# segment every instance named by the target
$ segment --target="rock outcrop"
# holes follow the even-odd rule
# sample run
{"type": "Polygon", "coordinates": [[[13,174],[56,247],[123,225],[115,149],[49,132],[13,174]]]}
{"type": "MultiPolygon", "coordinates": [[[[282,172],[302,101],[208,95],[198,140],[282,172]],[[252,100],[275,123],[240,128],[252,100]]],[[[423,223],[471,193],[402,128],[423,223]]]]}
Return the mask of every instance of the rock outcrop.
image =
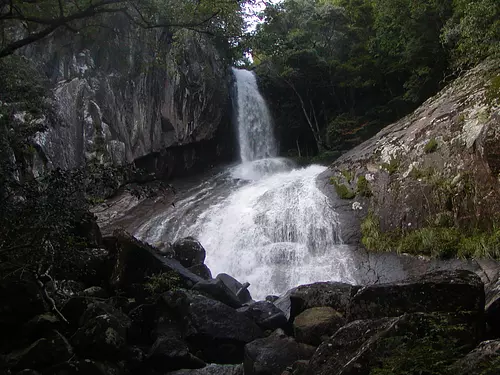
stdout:
{"type": "Polygon", "coordinates": [[[374,137],[341,156],[318,180],[319,187],[332,199],[332,205],[340,216],[342,237],[346,243],[358,244],[361,238],[360,223],[370,210],[382,232],[395,231],[406,232],[427,226],[467,228],[489,228],[496,219],[500,208],[500,186],[499,182],[500,162],[500,101],[493,82],[500,72],[500,61],[489,60],[473,69],[452,83],[436,96],[429,99],[412,114],[385,128],[374,137]],[[335,190],[335,186],[348,189],[356,195],[354,199],[341,199],[335,190]]]}
{"type": "Polygon", "coordinates": [[[35,137],[34,144],[36,151],[34,166],[35,173],[47,167],[74,168],[91,159],[100,163],[119,165],[136,161],[140,167],[156,173],[157,177],[170,177],[174,172],[180,174],[202,163],[212,163],[224,152],[231,153],[232,141],[229,95],[230,75],[227,61],[207,36],[186,30],[175,32],[141,29],[132,25],[123,15],[117,14],[108,17],[109,28],[99,28],[92,37],[78,36],[65,30],[56,33],[48,39],[29,46],[23,51],[49,78],[53,93],[54,113],[44,119],[49,128],[35,137]],[[215,140],[217,134],[224,140],[215,140]]]}

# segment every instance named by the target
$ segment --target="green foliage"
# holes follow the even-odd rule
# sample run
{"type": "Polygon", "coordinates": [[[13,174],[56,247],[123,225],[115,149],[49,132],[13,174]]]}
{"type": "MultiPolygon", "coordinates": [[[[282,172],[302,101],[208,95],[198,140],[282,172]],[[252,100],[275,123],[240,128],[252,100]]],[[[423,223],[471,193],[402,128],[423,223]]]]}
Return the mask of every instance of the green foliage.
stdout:
{"type": "Polygon", "coordinates": [[[344,169],[342,170],[341,171],[341,175],[344,177],[348,184],[350,184],[352,181],[354,177],[354,175],[351,171],[344,169]]]}
{"type": "Polygon", "coordinates": [[[356,191],[358,195],[365,197],[371,197],[372,193],[369,182],[368,181],[364,175],[358,177],[357,184],[357,189],[356,191]]]}
{"type": "Polygon", "coordinates": [[[425,181],[430,181],[433,176],[435,175],[435,171],[433,167],[425,168],[424,169],[414,166],[410,172],[410,177],[411,177],[416,180],[420,180],[421,179],[425,181]]]}
{"type": "Polygon", "coordinates": [[[490,84],[487,89],[486,94],[486,98],[487,102],[491,105],[498,104],[500,104],[500,75],[498,75],[491,79],[490,84]]]}
{"type": "Polygon", "coordinates": [[[182,283],[180,278],[178,274],[172,271],[170,272],[165,272],[157,274],[150,276],[145,284],[146,290],[148,290],[151,294],[156,295],[164,293],[182,287],[182,283]]]}
{"type": "Polygon", "coordinates": [[[334,187],[336,192],[339,197],[339,198],[348,200],[353,199],[356,195],[357,194],[353,191],[347,186],[339,181],[339,179],[335,177],[331,177],[330,182],[334,187]]]}
{"type": "Polygon", "coordinates": [[[381,165],[383,169],[384,169],[391,175],[395,173],[399,170],[400,162],[400,158],[398,157],[391,157],[389,163],[382,163],[381,165]]]}
{"type": "Polygon", "coordinates": [[[454,228],[440,228],[429,227],[425,228],[419,229],[410,232],[401,238],[398,244],[397,251],[400,253],[406,253],[414,255],[425,255],[437,258],[450,258],[457,255],[459,247],[460,237],[460,232],[454,228]]]}
{"type": "Polygon", "coordinates": [[[382,232],[380,228],[380,224],[379,220],[373,212],[369,212],[367,216],[364,219],[361,224],[361,231],[362,237],[361,241],[364,246],[369,250],[378,252],[389,251],[394,251],[394,247],[393,240],[390,235],[382,232]]]}
{"type": "Polygon", "coordinates": [[[424,151],[427,155],[436,151],[438,147],[438,143],[436,139],[435,138],[431,138],[426,144],[424,148],[424,151]]]}

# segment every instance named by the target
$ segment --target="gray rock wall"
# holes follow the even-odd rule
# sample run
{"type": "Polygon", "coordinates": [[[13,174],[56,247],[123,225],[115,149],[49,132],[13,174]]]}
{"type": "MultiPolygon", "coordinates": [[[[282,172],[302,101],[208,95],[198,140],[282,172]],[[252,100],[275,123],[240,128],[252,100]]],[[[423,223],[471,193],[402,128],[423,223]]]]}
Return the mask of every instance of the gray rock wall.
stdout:
{"type": "Polygon", "coordinates": [[[67,168],[76,167],[89,160],[96,160],[102,163],[123,164],[172,146],[182,146],[212,140],[220,127],[228,128],[229,74],[227,63],[209,38],[203,35],[188,31],[177,31],[175,35],[160,30],[148,31],[135,28],[118,15],[110,20],[110,29],[93,30],[92,34],[79,37],[65,31],[27,49],[23,52],[45,71],[51,82],[53,89],[56,118],[50,121],[49,129],[36,137],[36,146],[39,156],[35,162],[35,170],[48,166],[67,168]]]}

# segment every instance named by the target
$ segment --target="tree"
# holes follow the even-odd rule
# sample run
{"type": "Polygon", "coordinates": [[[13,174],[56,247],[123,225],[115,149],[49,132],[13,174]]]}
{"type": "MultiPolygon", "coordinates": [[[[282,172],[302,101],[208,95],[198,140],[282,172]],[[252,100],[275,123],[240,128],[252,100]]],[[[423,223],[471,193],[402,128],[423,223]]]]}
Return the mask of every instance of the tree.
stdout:
{"type": "Polygon", "coordinates": [[[64,28],[77,34],[86,28],[98,26],[106,27],[106,16],[112,14],[122,14],[134,25],[144,29],[167,28],[171,29],[184,28],[198,32],[211,34],[222,33],[227,37],[241,34],[243,23],[241,13],[243,4],[255,0],[237,1],[233,0],[199,1],[175,0],[44,0],[37,1],[24,0],[0,0],[0,31],[2,39],[0,46],[0,58],[10,55],[19,49],[50,35],[59,29],[64,28]]]}

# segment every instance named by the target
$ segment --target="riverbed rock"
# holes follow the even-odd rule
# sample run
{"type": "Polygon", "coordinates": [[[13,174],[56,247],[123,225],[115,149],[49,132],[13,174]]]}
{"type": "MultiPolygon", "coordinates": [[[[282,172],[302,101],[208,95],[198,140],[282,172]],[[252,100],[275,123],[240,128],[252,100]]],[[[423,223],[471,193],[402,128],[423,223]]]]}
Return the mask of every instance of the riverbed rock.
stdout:
{"type": "Polygon", "coordinates": [[[310,361],[307,370],[307,375],[344,375],[365,374],[372,373],[376,368],[377,374],[389,374],[414,373],[432,373],[441,374],[446,373],[446,369],[476,345],[479,338],[477,326],[477,322],[467,314],[423,313],[414,313],[397,317],[354,321],[338,330],[331,338],[321,344],[310,361]]]}
{"type": "MultiPolygon", "coordinates": [[[[189,271],[176,260],[162,257],[153,247],[137,239],[124,231],[117,230],[113,234],[113,239],[118,252],[118,257],[111,280],[111,285],[128,291],[132,291],[134,284],[140,284],[144,282],[149,275],[165,272],[174,272],[188,285],[193,285],[203,280],[203,279],[189,271]]],[[[109,242],[113,241],[110,238],[109,242]]]]}
{"type": "Polygon", "coordinates": [[[251,319],[264,330],[271,330],[273,331],[279,328],[284,329],[287,325],[287,320],[283,312],[272,303],[268,301],[259,301],[243,307],[237,310],[251,319]]]}
{"type": "Polygon", "coordinates": [[[187,369],[170,372],[169,375],[243,375],[243,365],[226,365],[210,364],[205,367],[200,369],[188,370],[187,369]]]}
{"type": "Polygon", "coordinates": [[[243,351],[244,345],[263,336],[262,330],[250,319],[223,303],[195,293],[178,290],[165,293],[163,299],[167,306],[178,315],[183,316],[185,337],[193,354],[207,362],[226,364],[238,364],[243,360],[243,351]]]}
{"type": "Polygon", "coordinates": [[[215,279],[211,280],[205,280],[201,281],[194,285],[193,290],[205,293],[209,295],[213,298],[231,307],[235,308],[239,308],[242,304],[236,295],[219,279],[215,279]]]}
{"type": "MultiPolygon", "coordinates": [[[[250,293],[244,286],[244,285],[230,275],[223,273],[217,275],[216,279],[221,280],[238,298],[243,304],[252,301],[250,293]]],[[[248,285],[245,286],[248,287],[248,285]]]]}
{"type": "Polygon", "coordinates": [[[175,337],[160,336],[156,341],[151,348],[147,356],[147,364],[157,371],[169,371],[183,369],[195,369],[202,368],[206,366],[205,362],[190,353],[188,346],[185,342],[175,337]]]}
{"type": "Polygon", "coordinates": [[[53,331],[47,338],[41,338],[36,341],[26,348],[13,352],[7,356],[7,362],[10,368],[19,370],[24,369],[42,370],[50,366],[67,360],[73,356],[73,349],[66,338],[62,334],[57,331],[53,331]]]}
{"type": "Polygon", "coordinates": [[[245,375],[280,375],[288,367],[298,360],[311,358],[316,348],[305,344],[298,343],[292,338],[288,336],[281,330],[277,330],[272,334],[266,338],[256,340],[250,343],[245,346],[245,352],[244,371],[245,375]]]}
{"type": "Polygon", "coordinates": [[[290,290],[274,302],[277,307],[281,309],[291,321],[304,310],[315,307],[330,307],[343,314],[347,313],[351,299],[361,287],[344,283],[336,282],[320,282],[301,286],[290,290]]]}
{"type": "Polygon", "coordinates": [[[188,268],[189,271],[202,278],[206,280],[211,280],[212,278],[212,274],[210,269],[204,264],[199,264],[188,268]]]}
{"type": "Polygon", "coordinates": [[[458,270],[456,271],[440,271],[424,275],[417,279],[412,279],[399,283],[380,284],[367,286],[359,290],[352,300],[350,306],[348,318],[351,321],[361,319],[369,319],[396,316],[412,312],[448,312],[467,311],[482,317],[484,308],[484,289],[483,284],[477,275],[469,271],[458,270]]]}
{"type": "Polygon", "coordinates": [[[500,340],[491,340],[480,343],[478,347],[469,353],[463,358],[457,361],[451,368],[450,374],[461,375],[491,375],[500,374],[500,340]]]}
{"type": "Polygon", "coordinates": [[[198,240],[192,237],[187,237],[182,239],[177,240],[172,246],[175,254],[175,259],[177,259],[184,267],[188,268],[197,265],[203,264],[205,260],[206,254],[205,250],[198,240]]]}
{"type": "Polygon", "coordinates": [[[293,324],[295,339],[299,342],[311,345],[317,346],[344,325],[346,321],[344,316],[332,308],[330,307],[315,307],[304,311],[295,318],[293,324]]]}

